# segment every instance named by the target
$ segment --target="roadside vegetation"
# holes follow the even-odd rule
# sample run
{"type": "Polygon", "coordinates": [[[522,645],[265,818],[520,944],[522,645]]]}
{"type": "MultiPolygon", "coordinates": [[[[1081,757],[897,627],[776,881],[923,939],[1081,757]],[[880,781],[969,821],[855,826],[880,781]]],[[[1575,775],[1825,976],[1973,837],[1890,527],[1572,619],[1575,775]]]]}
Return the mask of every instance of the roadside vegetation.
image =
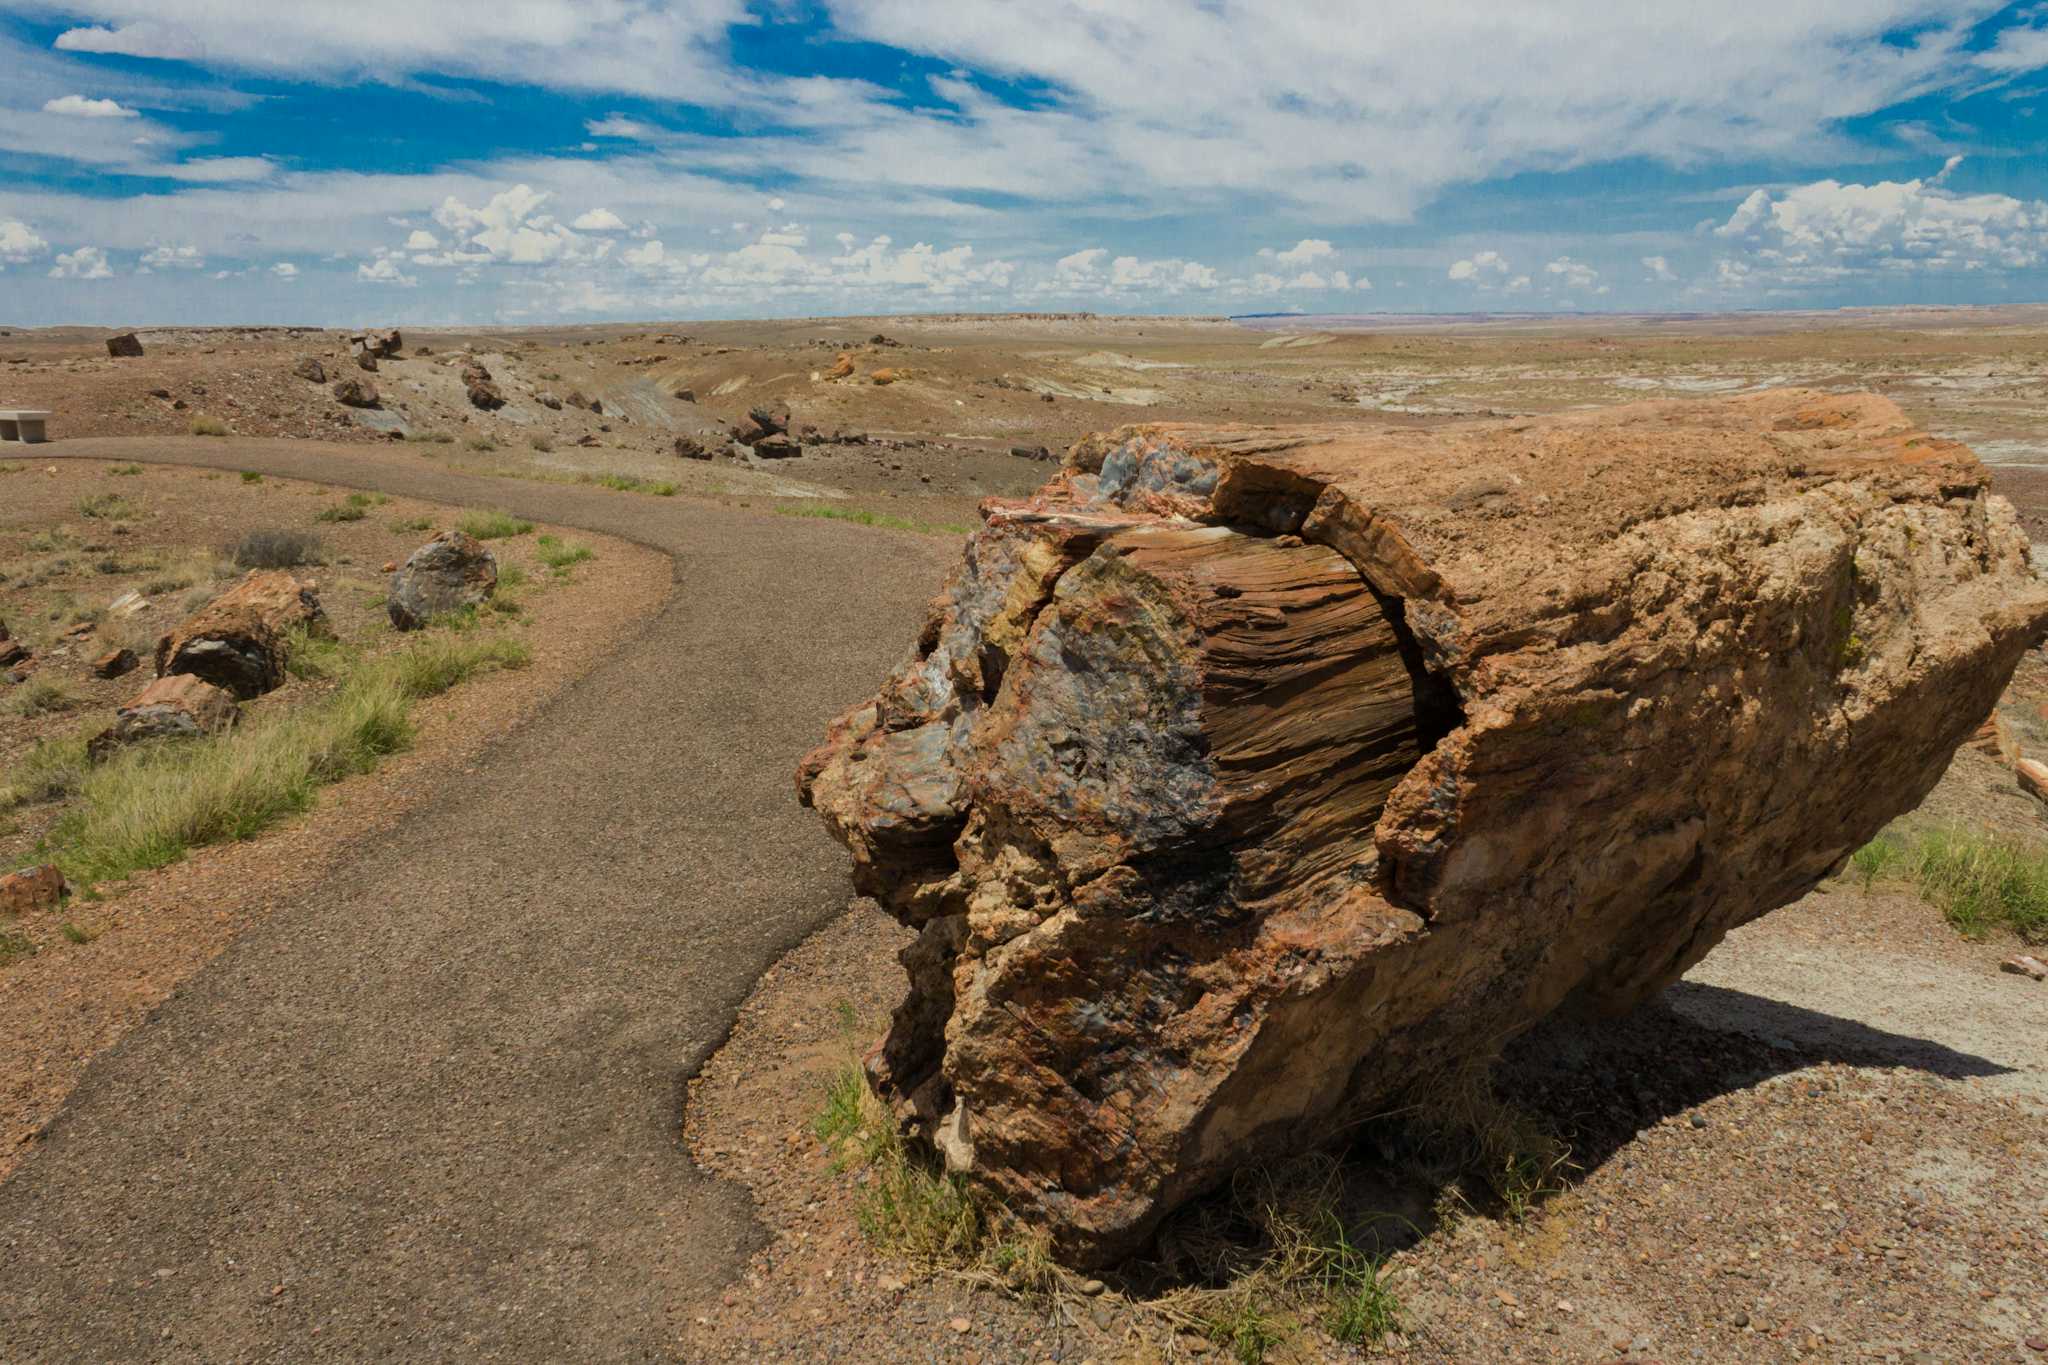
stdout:
{"type": "Polygon", "coordinates": [[[874,512],[866,509],[837,507],[829,504],[804,504],[796,506],[776,506],[773,510],[779,515],[806,518],[836,520],[874,528],[905,531],[934,535],[970,535],[973,528],[955,523],[935,523],[874,512]]]}
{"type": "Polygon", "coordinates": [[[413,734],[411,706],[485,671],[525,667],[530,656],[526,645],[503,634],[440,630],[390,653],[373,656],[334,642],[295,642],[293,673],[332,684],[319,696],[292,709],[261,714],[220,735],[135,748],[95,767],[87,762],[83,735],[44,741],[16,764],[0,794],[0,808],[70,797],[76,804],[57,821],[48,839],[48,855],[80,886],[117,879],[176,861],[197,847],[248,838],[311,806],[320,786],[372,769],[382,757],[405,749],[413,734]]]}
{"type": "Polygon", "coordinates": [[[513,537],[527,534],[533,530],[533,522],[516,518],[504,511],[472,511],[464,514],[458,523],[458,529],[479,541],[513,537]]]}
{"type": "Polygon", "coordinates": [[[1057,1265],[1042,1234],[908,1144],[854,1059],[833,1074],[811,1126],[833,1154],[834,1170],[859,1173],[858,1224],[873,1245],[924,1270],[1038,1300],[1112,1295],[1169,1334],[1193,1332],[1244,1365],[1314,1349],[1314,1335],[1368,1349],[1403,1331],[1408,1319],[1396,1287],[1389,1253],[1423,1232],[1400,1219],[1380,1215],[1366,1202],[1388,1171],[1439,1190],[1432,1218],[1440,1224],[1478,1215],[1522,1223],[1536,1216],[1543,1200],[1566,1189],[1571,1168],[1565,1146],[1495,1094],[1483,1066],[1440,1078],[1408,1109],[1373,1122],[1373,1159],[1354,1168],[1342,1154],[1313,1154],[1242,1172],[1229,1189],[1174,1214],[1160,1240],[1173,1248],[1171,1268],[1112,1283],[1084,1277],[1057,1265]]]}
{"type": "Polygon", "coordinates": [[[1847,875],[1867,892],[1882,881],[1901,881],[1911,886],[1967,938],[1980,938],[1996,930],[2008,931],[2030,944],[2048,943],[2048,848],[2015,838],[1950,827],[1907,833],[1886,832],[1852,855],[1847,875]]]}

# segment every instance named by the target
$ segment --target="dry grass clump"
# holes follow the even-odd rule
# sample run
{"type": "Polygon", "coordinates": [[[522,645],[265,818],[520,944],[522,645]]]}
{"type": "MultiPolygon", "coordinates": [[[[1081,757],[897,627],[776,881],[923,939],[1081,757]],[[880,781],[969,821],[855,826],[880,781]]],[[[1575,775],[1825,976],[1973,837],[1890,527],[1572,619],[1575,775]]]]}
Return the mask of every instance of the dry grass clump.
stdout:
{"type": "Polygon", "coordinates": [[[489,540],[523,535],[533,530],[533,523],[501,511],[491,510],[466,512],[458,523],[458,529],[478,540],[489,540]]]}
{"type": "Polygon", "coordinates": [[[2048,848],[2015,838],[1949,827],[1908,835],[1883,833],[1851,856],[1848,875],[1867,891],[1878,881],[1900,877],[1909,883],[1961,933],[1974,939],[2001,927],[2029,943],[2048,942],[2048,848]]]}
{"type": "Polygon", "coordinates": [[[213,416],[202,414],[192,418],[188,428],[190,435],[208,437],[224,437],[230,435],[231,431],[227,423],[213,416]]]}
{"type": "Polygon", "coordinates": [[[260,529],[246,533],[228,552],[228,557],[240,568],[274,569],[321,563],[324,559],[324,546],[319,536],[311,532],[285,529],[260,529]]]}
{"type": "Polygon", "coordinates": [[[80,703],[79,697],[66,685],[58,680],[37,677],[19,686],[8,699],[8,709],[20,716],[33,716],[70,710],[80,703]]]}

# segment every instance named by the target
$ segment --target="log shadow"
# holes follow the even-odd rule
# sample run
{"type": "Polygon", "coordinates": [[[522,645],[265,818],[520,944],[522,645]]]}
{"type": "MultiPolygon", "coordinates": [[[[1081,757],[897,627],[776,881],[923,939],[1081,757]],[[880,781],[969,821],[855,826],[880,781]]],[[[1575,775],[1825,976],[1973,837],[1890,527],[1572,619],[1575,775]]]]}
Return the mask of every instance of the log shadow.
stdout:
{"type": "MultiPolygon", "coordinates": [[[[1197,1201],[1168,1219],[1151,1254],[1127,1264],[1118,1279],[1141,1297],[1224,1284],[1255,1269],[1277,1242],[1316,1225],[1341,1230],[1347,1243],[1379,1256],[1422,1240],[1452,1211],[1519,1217],[1598,1170],[1643,1131],[1721,1095],[1827,1064],[1906,1068],[1950,1080],[2008,1074],[2012,1068],[1920,1038],[1735,990],[1687,981],[1628,1017],[1554,1019],[1510,1044],[1487,1076],[1474,1078],[1476,1092],[1430,1114],[1431,1095],[1412,1110],[1363,1123],[1344,1149],[1245,1171],[1230,1188],[1197,1201]],[[1444,1113],[1453,1113],[1471,1127],[1445,1126],[1444,1113]]],[[[1815,1076],[1813,1086],[1831,1090],[1834,1081],[1815,1076]]]]}

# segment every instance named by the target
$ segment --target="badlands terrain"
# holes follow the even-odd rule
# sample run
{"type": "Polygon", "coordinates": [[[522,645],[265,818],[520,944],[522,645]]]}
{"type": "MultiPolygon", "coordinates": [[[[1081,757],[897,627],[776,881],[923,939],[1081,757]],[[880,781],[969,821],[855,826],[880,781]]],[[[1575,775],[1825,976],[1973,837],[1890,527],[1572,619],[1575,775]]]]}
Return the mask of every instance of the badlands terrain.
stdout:
{"type": "MultiPolygon", "coordinates": [[[[848,890],[844,856],[793,795],[798,758],[900,661],[986,497],[1030,493],[1078,438],[1134,421],[1363,423],[1399,427],[1788,386],[1886,395],[1922,430],[1974,448],[2038,545],[2048,544],[2048,308],[1682,318],[1257,320],[943,317],[402,332],[395,347],[319,329],[138,329],[142,357],[114,358],[97,329],[0,329],[0,406],[53,409],[49,446],[0,448],[0,617],[32,663],[0,696],[0,871],[62,853],[87,793],[38,778],[55,747],[101,727],[147,676],[152,641],[239,576],[235,550],[254,532],[317,536],[303,560],[344,648],[374,659],[404,648],[384,618],[388,571],[440,529],[491,528],[504,604],[429,635],[513,641],[510,661],[418,702],[408,745],[263,830],[124,877],[78,878],[65,905],[0,919],[0,1359],[361,1357],[787,1359],[2048,1360],[2048,985],[2000,966],[2032,946],[1877,858],[1732,936],[1663,997],[1617,1025],[1547,1028],[1513,1046],[1486,1083],[1556,1158],[1506,1202],[1423,1160],[1404,1184],[1354,1190],[1342,1162],[1279,1180],[1333,1183],[1369,1233],[1388,1320],[1363,1344],[1205,1247],[1245,1240],[1245,1192],[1195,1209],[1118,1273],[1028,1283],[986,1259],[925,1255],[874,1217],[887,1175],[821,1116],[902,995],[905,930],[848,890]],[[101,679],[93,665],[126,647],[142,670],[101,679]]],[[[2015,764],[2048,754],[2048,657],[2026,656],[1996,716],[1894,838],[1958,831],[2039,847],[2048,829],[2015,764]]],[[[340,684],[312,669],[250,705],[247,724],[320,705],[340,684]]]]}

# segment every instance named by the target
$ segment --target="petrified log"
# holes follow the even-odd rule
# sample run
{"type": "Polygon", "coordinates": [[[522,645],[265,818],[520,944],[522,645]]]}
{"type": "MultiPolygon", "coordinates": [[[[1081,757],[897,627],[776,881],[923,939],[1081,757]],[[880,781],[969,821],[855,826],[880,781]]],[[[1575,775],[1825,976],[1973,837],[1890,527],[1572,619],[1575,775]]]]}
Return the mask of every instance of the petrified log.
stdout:
{"type": "Polygon", "coordinates": [[[278,687],[284,680],[289,649],[289,633],[294,627],[325,634],[328,624],[314,585],[283,570],[253,570],[237,585],[219,596],[160,639],[155,650],[156,675],[193,674],[245,701],[278,687]]]}
{"type": "Polygon", "coordinates": [[[236,698],[228,691],[189,673],[175,673],[153,679],[141,693],[117,709],[115,723],[88,741],[88,756],[94,763],[103,762],[127,746],[146,741],[191,738],[223,731],[234,725],[240,716],[236,698]]]}
{"type": "Polygon", "coordinates": [[[387,596],[387,612],[394,627],[401,630],[420,630],[438,615],[480,605],[494,596],[499,578],[496,557],[481,542],[459,530],[443,531],[413,553],[393,574],[387,596]]]}
{"type": "Polygon", "coordinates": [[[993,503],[911,658],[874,700],[842,717],[799,774],[800,792],[851,851],[856,885],[921,933],[904,955],[910,986],[870,1077],[953,1166],[1048,1226],[1067,1260],[1096,1264],[1138,1248],[1168,1210],[1250,1160],[1323,1145],[1440,1069],[1481,1056],[1555,1010],[1625,1011],[1661,991],[1736,926],[1802,895],[1932,786],[2048,625],[2048,593],[2028,569],[2026,537],[1967,449],[1919,434],[1886,399],[1788,392],[1433,429],[1130,427],[1076,444],[1061,475],[1027,503],[993,503]]]}

